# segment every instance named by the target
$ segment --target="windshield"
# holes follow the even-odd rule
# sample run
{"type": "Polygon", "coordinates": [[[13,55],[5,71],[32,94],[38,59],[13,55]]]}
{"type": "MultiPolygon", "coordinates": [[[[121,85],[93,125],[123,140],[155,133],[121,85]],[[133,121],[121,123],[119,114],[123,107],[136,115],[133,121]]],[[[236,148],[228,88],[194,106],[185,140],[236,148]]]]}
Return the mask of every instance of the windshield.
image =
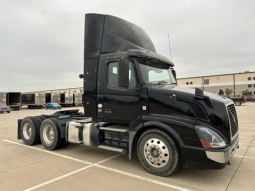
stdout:
{"type": "Polygon", "coordinates": [[[159,85],[163,84],[167,85],[168,84],[176,84],[176,82],[170,69],[170,67],[168,64],[160,62],[160,61],[149,59],[144,59],[138,58],[140,59],[137,59],[139,66],[143,79],[146,84],[155,84],[159,85]]]}
{"type": "Polygon", "coordinates": [[[52,105],[59,105],[56,103],[52,103],[52,105]]]}

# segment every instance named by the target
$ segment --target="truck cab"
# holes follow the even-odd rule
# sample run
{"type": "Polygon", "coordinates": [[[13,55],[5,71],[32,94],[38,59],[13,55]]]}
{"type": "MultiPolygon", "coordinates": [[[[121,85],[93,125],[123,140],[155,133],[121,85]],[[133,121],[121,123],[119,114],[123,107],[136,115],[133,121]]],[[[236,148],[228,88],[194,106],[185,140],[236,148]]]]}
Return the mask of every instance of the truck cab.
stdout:
{"type": "Polygon", "coordinates": [[[173,63],[167,58],[157,53],[151,39],[143,29],[127,21],[110,15],[92,14],[85,14],[84,62],[84,72],[80,76],[83,80],[84,88],[83,99],[84,113],[78,115],[76,111],[61,111],[53,115],[30,119],[20,119],[18,125],[18,138],[22,138],[26,144],[34,144],[34,139],[40,139],[45,148],[51,150],[61,147],[67,143],[77,143],[125,153],[128,153],[130,160],[133,153],[137,152],[139,160],[144,169],[153,174],[160,176],[168,176],[174,173],[181,167],[200,169],[218,169],[226,167],[239,145],[238,120],[236,111],[233,102],[220,96],[208,93],[198,89],[189,89],[179,87],[176,82],[176,74],[173,63]],[[35,133],[28,136],[29,128],[24,124],[30,124],[35,133]]]}

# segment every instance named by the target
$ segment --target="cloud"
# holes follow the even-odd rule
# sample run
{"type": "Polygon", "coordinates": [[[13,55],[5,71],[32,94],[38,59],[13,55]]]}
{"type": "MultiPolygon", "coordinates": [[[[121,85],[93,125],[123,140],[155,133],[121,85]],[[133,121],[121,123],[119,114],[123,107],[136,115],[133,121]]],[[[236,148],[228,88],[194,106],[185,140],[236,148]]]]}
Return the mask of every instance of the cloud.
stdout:
{"type": "Polygon", "coordinates": [[[255,71],[255,26],[254,22],[255,14],[255,1],[198,1],[194,0],[182,1],[123,1],[112,0],[104,1],[87,1],[81,0],[75,1],[65,0],[61,1],[45,0],[26,0],[22,1],[12,0],[3,0],[0,4],[0,91],[32,91],[76,87],[83,86],[82,81],[77,76],[83,72],[84,13],[99,13],[113,15],[124,19],[136,24],[141,27],[148,33],[155,45],[157,52],[169,58],[168,33],[170,37],[172,57],[178,77],[188,77],[240,72],[246,70],[255,71]]]}

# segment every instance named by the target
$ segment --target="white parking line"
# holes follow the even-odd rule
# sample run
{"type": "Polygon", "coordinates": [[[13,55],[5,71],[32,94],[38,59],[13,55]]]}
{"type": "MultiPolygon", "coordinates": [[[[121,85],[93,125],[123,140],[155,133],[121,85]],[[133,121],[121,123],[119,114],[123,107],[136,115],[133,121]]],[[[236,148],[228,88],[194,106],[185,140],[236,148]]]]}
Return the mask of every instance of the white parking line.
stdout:
{"type": "Polygon", "coordinates": [[[128,176],[142,180],[152,183],[156,184],[170,188],[171,188],[182,191],[190,191],[190,190],[176,186],[162,182],[148,178],[141,176],[126,172],[119,170],[104,166],[100,165],[94,165],[97,167],[105,169],[111,171],[122,174],[128,176]]]}
{"type": "Polygon", "coordinates": [[[52,152],[53,151],[50,151],[38,148],[30,146],[29,146],[22,144],[12,141],[4,139],[3,140],[3,141],[18,145],[32,149],[37,150],[48,153],[54,155],[68,159],[72,160],[86,164],[90,164],[89,165],[93,164],[93,163],[86,161],[75,158],[68,156],[52,152]]]}
{"type": "Polygon", "coordinates": [[[96,163],[90,165],[79,169],[66,174],[51,180],[35,186],[27,189],[23,191],[31,191],[38,188],[46,185],[59,180],[72,175],[79,172],[87,169],[91,167],[95,166],[99,164],[110,160],[119,156],[121,155],[116,155],[114,156],[109,158],[96,163]]]}
{"type": "Polygon", "coordinates": [[[117,155],[107,159],[101,161],[97,163],[93,163],[86,161],[81,160],[73,157],[71,157],[64,155],[41,149],[29,146],[12,141],[4,139],[3,140],[3,141],[26,147],[32,149],[45,152],[51,154],[68,159],[73,160],[77,162],[80,162],[85,164],[89,164],[89,166],[87,166],[64,175],[51,180],[38,185],[30,188],[26,189],[26,191],[35,189],[51,183],[64,178],[73,174],[77,173],[81,171],[94,166],[100,168],[114,172],[128,176],[135,178],[152,183],[170,188],[171,188],[182,191],[191,191],[188,189],[184,188],[170,184],[147,178],[145,177],[130,173],[116,169],[104,166],[98,164],[105,162],[121,155],[117,155]]]}
{"type": "Polygon", "coordinates": [[[234,156],[242,158],[242,157],[245,158],[251,159],[255,160],[255,158],[254,157],[250,157],[241,155],[234,155],[234,156]]]}

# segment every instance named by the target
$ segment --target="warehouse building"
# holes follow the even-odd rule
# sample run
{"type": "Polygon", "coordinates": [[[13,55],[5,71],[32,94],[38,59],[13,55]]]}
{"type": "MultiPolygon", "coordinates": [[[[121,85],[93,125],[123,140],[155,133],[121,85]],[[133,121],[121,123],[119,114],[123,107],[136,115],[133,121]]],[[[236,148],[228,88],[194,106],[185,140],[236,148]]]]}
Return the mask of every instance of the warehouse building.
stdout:
{"type": "Polygon", "coordinates": [[[242,91],[248,90],[253,95],[255,95],[255,72],[245,71],[246,72],[238,73],[226,74],[207,76],[191,77],[185,78],[181,78],[177,79],[177,82],[179,86],[191,88],[200,88],[204,90],[205,91],[217,94],[221,88],[225,93],[226,88],[234,90],[233,91],[232,95],[239,96],[237,95],[242,95],[242,91]]]}

